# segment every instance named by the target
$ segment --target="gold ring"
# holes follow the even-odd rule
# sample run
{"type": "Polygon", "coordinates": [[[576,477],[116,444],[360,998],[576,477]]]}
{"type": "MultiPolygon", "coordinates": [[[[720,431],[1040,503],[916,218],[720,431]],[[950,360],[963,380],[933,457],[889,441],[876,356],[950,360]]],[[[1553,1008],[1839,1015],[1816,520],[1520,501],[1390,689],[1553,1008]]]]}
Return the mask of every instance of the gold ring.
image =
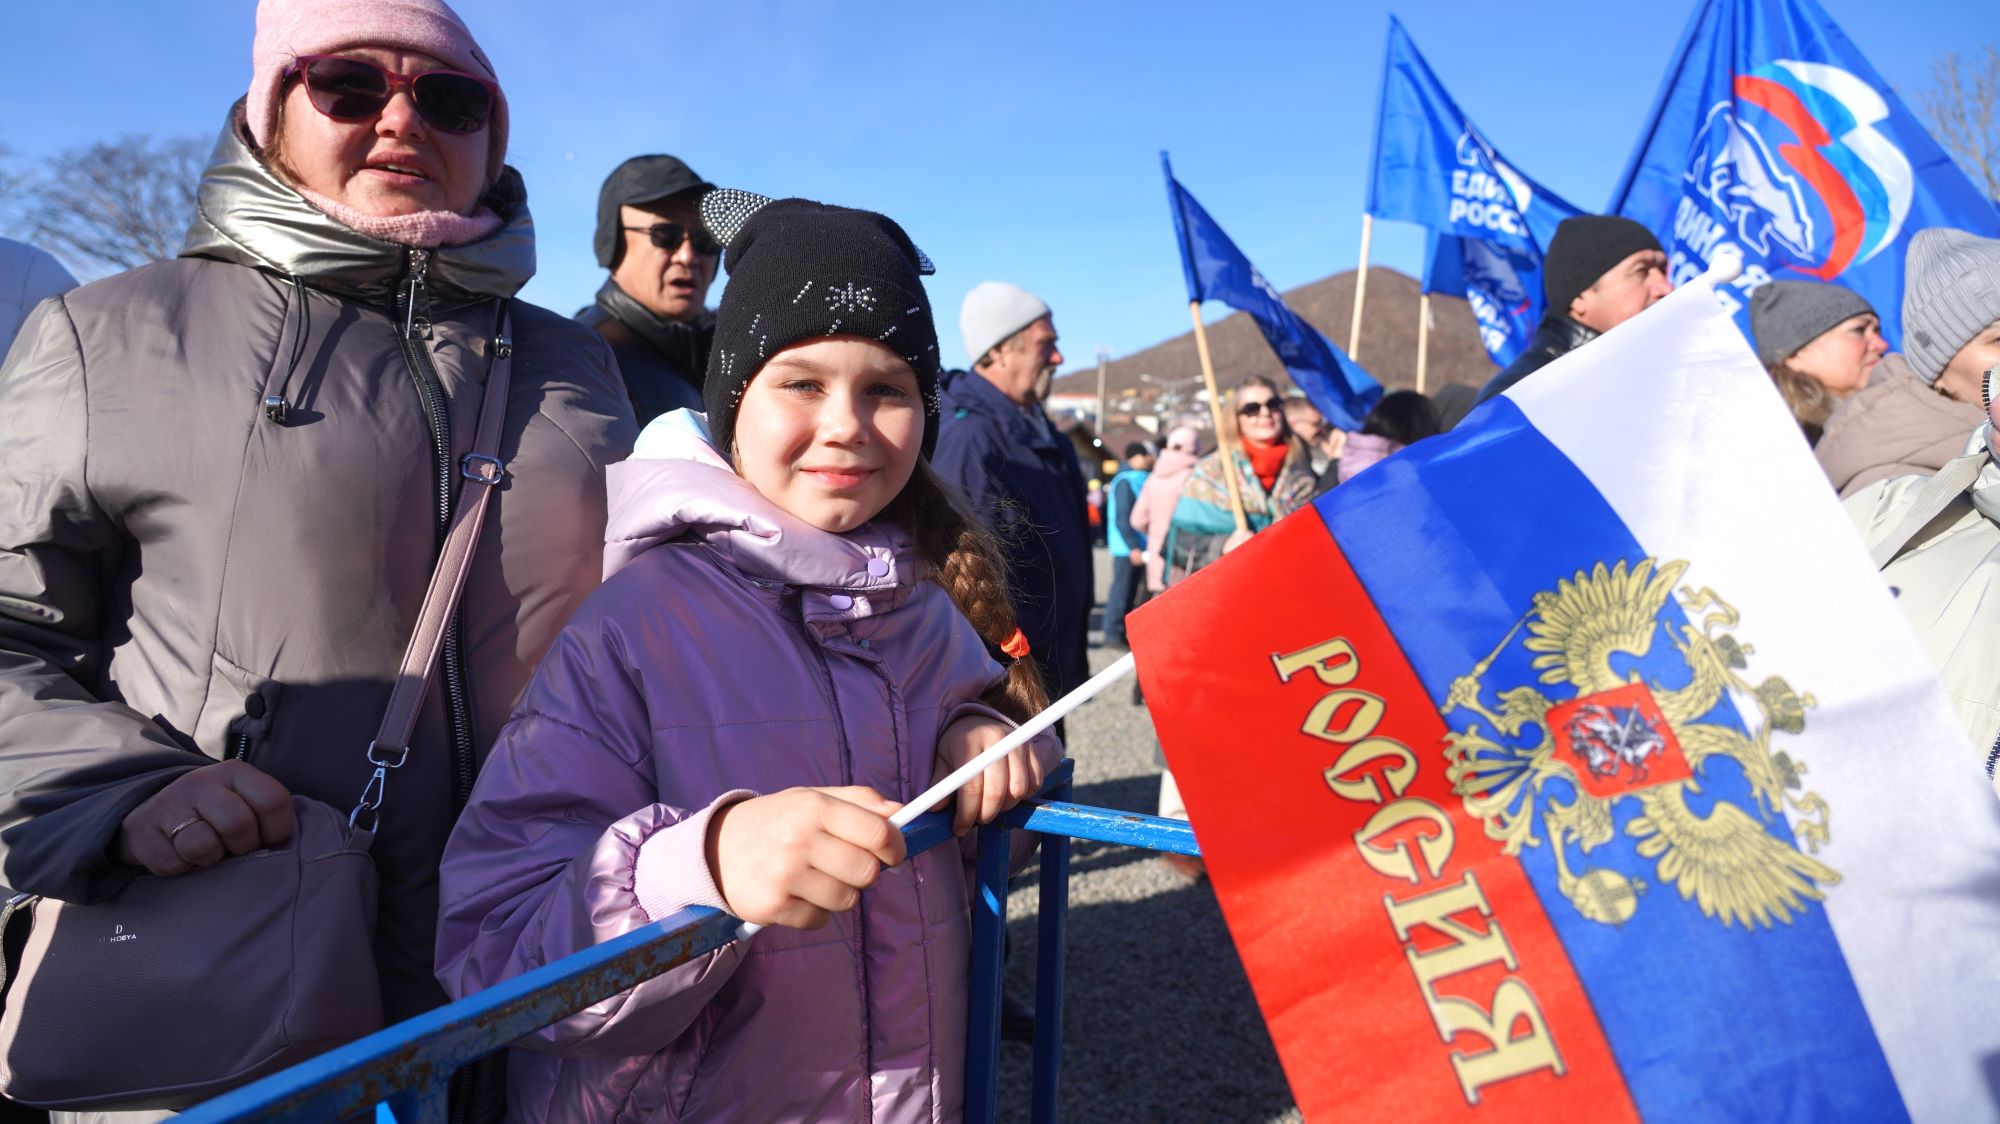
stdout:
{"type": "Polygon", "coordinates": [[[170,842],[174,841],[178,834],[188,828],[198,823],[204,822],[201,816],[197,814],[180,823],[167,831],[166,836],[170,842]]]}

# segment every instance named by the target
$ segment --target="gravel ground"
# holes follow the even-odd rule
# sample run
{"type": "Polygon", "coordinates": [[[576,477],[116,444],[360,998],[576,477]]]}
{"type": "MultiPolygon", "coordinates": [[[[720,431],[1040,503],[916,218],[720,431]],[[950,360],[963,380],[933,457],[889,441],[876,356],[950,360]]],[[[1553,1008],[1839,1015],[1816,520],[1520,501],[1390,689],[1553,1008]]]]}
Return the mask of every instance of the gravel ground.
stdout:
{"type": "MultiPolygon", "coordinates": [[[[1189,886],[1148,853],[1121,846],[1079,842],[1073,846],[1066,951],[1060,1106],[1072,1121],[1295,1121],[1300,1120],[1209,883],[1189,886]]],[[[1074,799],[1079,803],[1152,813],[1157,809],[1158,778],[1152,725],[1144,707],[1133,705],[1129,688],[1121,684],[1075,711],[1067,720],[1069,755],[1076,761],[1074,799]]],[[[1017,880],[1009,904],[1008,991],[1024,999],[1032,998],[1038,897],[1032,867],[1017,880]]],[[[1026,1045],[1002,1043],[1000,1120],[1028,1120],[1030,1051],[1026,1045]]],[[[1102,669],[1121,653],[1093,647],[1092,670],[1102,669]]],[[[1110,583],[1107,554],[1096,550],[1099,591],[1110,583]]]]}

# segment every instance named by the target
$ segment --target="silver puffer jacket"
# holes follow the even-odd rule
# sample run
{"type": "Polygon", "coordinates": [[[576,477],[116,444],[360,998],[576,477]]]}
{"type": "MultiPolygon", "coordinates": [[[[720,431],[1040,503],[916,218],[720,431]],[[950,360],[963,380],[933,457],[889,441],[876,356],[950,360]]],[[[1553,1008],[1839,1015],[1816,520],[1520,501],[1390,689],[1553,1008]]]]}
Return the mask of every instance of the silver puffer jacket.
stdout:
{"type": "MultiPolygon", "coordinates": [[[[66,900],[99,899],[136,873],[109,857],[122,816],[178,775],[211,759],[241,755],[297,792],[349,809],[370,773],[364,759],[434,564],[441,481],[456,491],[456,461],[468,450],[499,308],[533,273],[533,230],[516,173],[489,197],[507,224],[476,245],[423,251],[372,240],[332,221],[273,176],[243,140],[238,113],[216,147],[183,256],[83,286],[36,309],[0,374],[0,883],[66,900]],[[414,299],[418,338],[406,338],[398,304],[414,299]],[[282,422],[266,415],[267,395],[290,401],[282,422]]],[[[391,776],[375,851],[382,882],[377,947],[387,1014],[400,1019],[443,1001],[432,971],[438,857],[480,759],[560,627],[598,580],[607,464],[626,455],[635,431],[609,349],[595,333],[548,311],[512,302],[513,382],[501,449],[509,477],[492,502],[465,594],[448,689],[432,689],[406,766],[391,776]]]]}

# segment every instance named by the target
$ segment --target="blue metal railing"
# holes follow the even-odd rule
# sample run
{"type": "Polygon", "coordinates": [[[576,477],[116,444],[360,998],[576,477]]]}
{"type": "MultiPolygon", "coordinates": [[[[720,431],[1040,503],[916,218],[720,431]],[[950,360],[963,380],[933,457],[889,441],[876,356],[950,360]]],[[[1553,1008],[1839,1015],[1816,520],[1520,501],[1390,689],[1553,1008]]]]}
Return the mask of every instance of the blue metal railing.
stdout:
{"type": "MultiPolygon", "coordinates": [[[[361,1039],[191,1109],[179,1118],[179,1124],[219,1124],[254,1121],[318,1122],[362,1115],[384,1103],[400,1124],[444,1122],[448,1079],[455,1070],[553,1022],[731,942],[739,921],[711,908],[692,908],[361,1039]]],[[[1010,832],[1022,829],[1043,834],[1036,982],[1037,1032],[1033,1054],[1032,1119],[1055,1121],[1061,1044],[1063,949],[1071,838],[1193,855],[1199,853],[1187,823],[1068,803],[1071,764],[1066,761],[1042,792],[1048,799],[1026,802],[979,831],[972,925],[972,969],[966,1068],[966,1119],[974,1124],[990,1123],[997,1113],[1000,997],[1010,832]]],[[[921,816],[906,829],[907,849],[912,856],[953,839],[947,813],[921,816]]]]}

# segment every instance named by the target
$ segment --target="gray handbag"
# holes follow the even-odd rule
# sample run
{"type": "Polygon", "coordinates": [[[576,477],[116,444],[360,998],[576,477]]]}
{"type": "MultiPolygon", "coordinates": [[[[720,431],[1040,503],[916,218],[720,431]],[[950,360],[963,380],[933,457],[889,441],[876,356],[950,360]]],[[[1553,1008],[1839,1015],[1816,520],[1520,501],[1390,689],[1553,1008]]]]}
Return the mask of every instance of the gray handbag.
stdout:
{"type": "Polygon", "coordinates": [[[345,815],[319,800],[293,795],[296,830],[287,842],[174,877],[140,875],[108,901],[83,905],[18,894],[0,914],[7,954],[0,970],[0,1092],[22,1104],[51,1109],[182,1109],[381,1028],[382,1014],[373,946],[378,880],[369,851],[388,776],[403,764],[446,629],[457,607],[491,494],[505,473],[497,454],[510,383],[512,347],[503,303],[473,445],[460,470],[470,485],[462,491],[376,739],[367,749],[373,771],[355,810],[345,815]]]}

